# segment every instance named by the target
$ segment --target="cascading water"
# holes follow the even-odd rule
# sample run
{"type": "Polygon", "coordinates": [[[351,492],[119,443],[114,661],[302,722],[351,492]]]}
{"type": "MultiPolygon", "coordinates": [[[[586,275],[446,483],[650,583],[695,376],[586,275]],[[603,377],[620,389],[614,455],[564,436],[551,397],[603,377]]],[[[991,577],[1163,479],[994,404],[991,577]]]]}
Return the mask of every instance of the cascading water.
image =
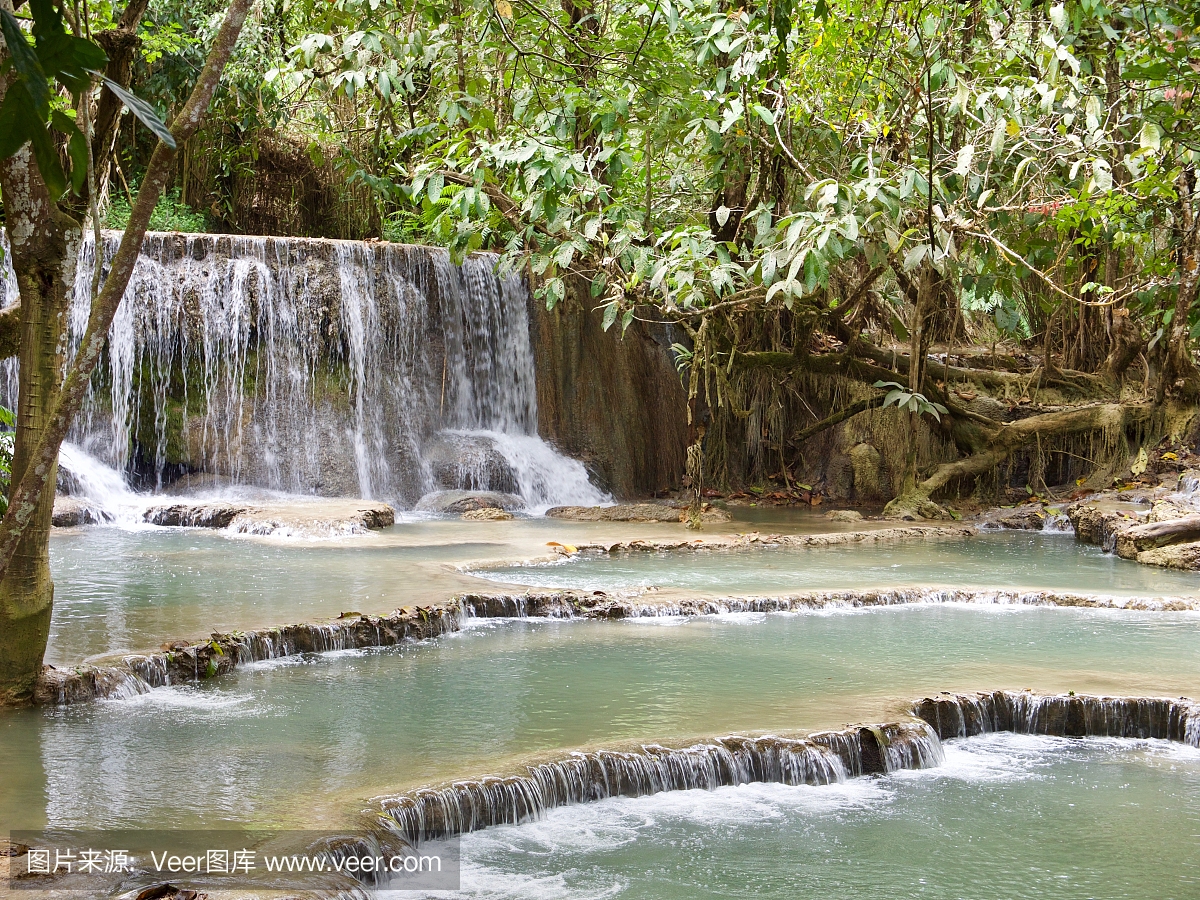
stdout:
{"type": "Polygon", "coordinates": [[[503,824],[517,824],[538,819],[552,808],[620,797],[640,797],[673,790],[714,790],[719,787],[764,782],[798,785],[825,785],[858,776],[937,766],[944,759],[940,741],[927,724],[892,724],[815,734],[805,739],[728,737],[679,749],[651,745],[631,752],[601,750],[575,753],[565,759],[527,767],[527,774],[456,782],[446,787],[428,789],[380,801],[385,826],[408,841],[416,843],[503,824]]]}
{"type": "Polygon", "coordinates": [[[1176,741],[1200,748],[1200,705],[1186,698],[1100,697],[1084,695],[1044,695],[1027,692],[998,691],[972,694],[946,694],[921,700],[912,711],[943,738],[964,737],[1003,731],[1031,734],[1073,737],[1155,738],[1176,741]]]}
{"type": "Polygon", "coordinates": [[[73,444],[65,442],[60,449],[59,460],[59,482],[65,484],[70,494],[78,498],[88,506],[95,519],[130,525],[140,524],[147,505],[147,497],[130,490],[121,474],[73,444]]]}
{"type": "MultiPolygon", "coordinates": [[[[518,494],[532,512],[559,504],[605,503],[580,462],[563,457],[537,436],[536,392],[525,286],[519,276],[497,274],[495,256],[477,253],[456,266],[443,250],[400,245],[236,236],[149,234],[110,334],[107,352],[71,438],[80,452],[136,477],[139,486],[159,489],[182,477],[189,488],[246,485],[291,493],[384,498],[409,507],[427,492],[446,489],[497,490],[518,494]]],[[[71,340],[77,344],[87,323],[86,286],[95,261],[94,242],[84,238],[71,317],[71,340]]],[[[16,403],[16,363],[5,362],[2,403],[16,403]]],[[[7,302],[15,302],[15,282],[6,253],[4,271],[7,302]]],[[[120,235],[106,232],[102,256],[106,262],[115,252],[120,235]]]]}

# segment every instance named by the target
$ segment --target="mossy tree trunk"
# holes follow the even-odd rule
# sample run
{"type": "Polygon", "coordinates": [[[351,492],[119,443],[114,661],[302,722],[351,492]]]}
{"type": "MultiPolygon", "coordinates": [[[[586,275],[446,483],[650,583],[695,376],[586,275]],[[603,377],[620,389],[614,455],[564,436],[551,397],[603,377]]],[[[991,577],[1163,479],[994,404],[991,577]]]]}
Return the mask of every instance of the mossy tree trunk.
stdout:
{"type": "MultiPolygon", "coordinates": [[[[21,295],[19,341],[19,398],[11,484],[18,484],[34,460],[34,452],[48,424],[60,392],[69,299],[81,235],[80,225],[52,203],[27,147],[0,163],[0,187],[3,191],[12,259],[21,295]]],[[[50,625],[53,589],[47,552],[54,497],[53,489],[40,496],[0,581],[0,701],[21,702],[28,700],[41,667],[50,625]]],[[[55,472],[52,464],[47,483],[54,485],[55,472]]]]}

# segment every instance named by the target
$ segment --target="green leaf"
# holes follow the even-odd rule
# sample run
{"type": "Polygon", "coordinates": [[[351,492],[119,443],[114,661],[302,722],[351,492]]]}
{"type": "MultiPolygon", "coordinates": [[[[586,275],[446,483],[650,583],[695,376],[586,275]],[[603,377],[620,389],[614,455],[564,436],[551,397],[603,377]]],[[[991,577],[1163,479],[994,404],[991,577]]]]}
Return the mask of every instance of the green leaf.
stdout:
{"type": "Polygon", "coordinates": [[[0,26],[14,67],[25,86],[35,112],[39,119],[44,122],[49,113],[50,88],[45,74],[34,50],[28,43],[25,33],[12,13],[6,10],[0,10],[0,26]]]}
{"type": "Polygon", "coordinates": [[[60,110],[55,110],[51,119],[53,127],[68,137],[68,154],[71,161],[71,179],[73,192],[81,195],[87,174],[88,148],[83,135],[72,119],[60,110]]]}
{"type": "Polygon", "coordinates": [[[605,306],[602,322],[602,331],[608,331],[615,322],[619,311],[619,304],[615,301],[605,306]]]}
{"type": "Polygon", "coordinates": [[[434,173],[429,179],[426,186],[427,194],[429,201],[433,204],[437,204],[443,191],[445,183],[444,176],[439,173],[434,173]]]}
{"type": "Polygon", "coordinates": [[[174,137],[167,126],[159,117],[153,106],[116,82],[99,72],[94,71],[90,73],[100,78],[108,89],[121,100],[126,107],[169,148],[176,149],[176,143],[174,137]]]}
{"type": "Polygon", "coordinates": [[[1139,139],[1140,145],[1143,150],[1158,152],[1161,147],[1161,136],[1158,126],[1150,122],[1146,122],[1142,127],[1139,139]]]}

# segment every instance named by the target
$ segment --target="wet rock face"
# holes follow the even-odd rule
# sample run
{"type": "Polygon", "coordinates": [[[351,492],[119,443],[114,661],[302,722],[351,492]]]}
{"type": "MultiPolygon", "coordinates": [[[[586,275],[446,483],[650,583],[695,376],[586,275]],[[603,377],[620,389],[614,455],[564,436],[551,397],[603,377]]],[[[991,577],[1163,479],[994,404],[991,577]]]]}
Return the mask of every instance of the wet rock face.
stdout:
{"type": "Polygon", "coordinates": [[[687,441],[687,396],[674,366],[671,343],[686,339],[672,327],[635,320],[627,330],[602,328],[602,312],[596,309],[585,281],[568,279],[568,296],[551,311],[530,295],[529,320],[535,364],[539,434],[564,453],[582,460],[596,483],[619,498],[633,498],[677,487],[684,472],[687,441]]]}
{"type": "Polygon", "coordinates": [[[1068,508],[1067,514],[1075,531],[1078,540],[1088,544],[1110,548],[1115,544],[1115,533],[1123,519],[1120,513],[1112,510],[1106,510],[1090,501],[1083,501],[1068,508]]]}
{"type": "Polygon", "coordinates": [[[248,507],[235,504],[227,504],[219,503],[180,503],[151,508],[145,515],[145,521],[153,525],[176,527],[195,527],[219,529],[227,528],[238,515],[246,511],[248,507]]]}
{"type": "Polygon", "coordinates": [[[423,454],[435,482],[440,489],[450,491],[493,492],[515,494],[519,492],[517,477],[511,466],[490,440],[480,435],[443,433],[426,443],[423,454]]]}
{"type": "Polygon", "coordinates": [[[856,445],[850,449],[848,454],[853,472],[853,491],[855,500],[861,503],[883,499],[883,466],[881,454],[873,445],[864,442],[856,445]]]}

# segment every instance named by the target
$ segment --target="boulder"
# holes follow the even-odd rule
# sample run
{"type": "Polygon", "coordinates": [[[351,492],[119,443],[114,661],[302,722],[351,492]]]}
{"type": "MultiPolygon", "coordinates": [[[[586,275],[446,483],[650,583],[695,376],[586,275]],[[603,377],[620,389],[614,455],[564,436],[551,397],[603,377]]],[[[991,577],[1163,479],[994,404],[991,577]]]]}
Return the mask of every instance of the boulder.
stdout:
{"type": "Polygon", "coordinates": [[[88,502],[80,498],[66,495],[56,495],[52,517],[52,526],[57,527],[71,527],[90,524],[102,524],[105,520],[103,513],[88,502]]]}
{"type": "Polygon", "coordinates": [[[441,513],[463,513],[473,510],[487,509],[516,510],[523,509],[525,504],[521,497],[513,494],[498,492],[486,492],[452,491],[448,490],[434,492],[423,496],[414,507],[417,511],[441,513]]]}
{"type": "Polygon", "coordinates": [[[441,432],[424,445],[423,456],[437,485],[443,490],[483,492],[517,493],[519,487],[515,472],[490,439],[482,435],[441,432]]]}

